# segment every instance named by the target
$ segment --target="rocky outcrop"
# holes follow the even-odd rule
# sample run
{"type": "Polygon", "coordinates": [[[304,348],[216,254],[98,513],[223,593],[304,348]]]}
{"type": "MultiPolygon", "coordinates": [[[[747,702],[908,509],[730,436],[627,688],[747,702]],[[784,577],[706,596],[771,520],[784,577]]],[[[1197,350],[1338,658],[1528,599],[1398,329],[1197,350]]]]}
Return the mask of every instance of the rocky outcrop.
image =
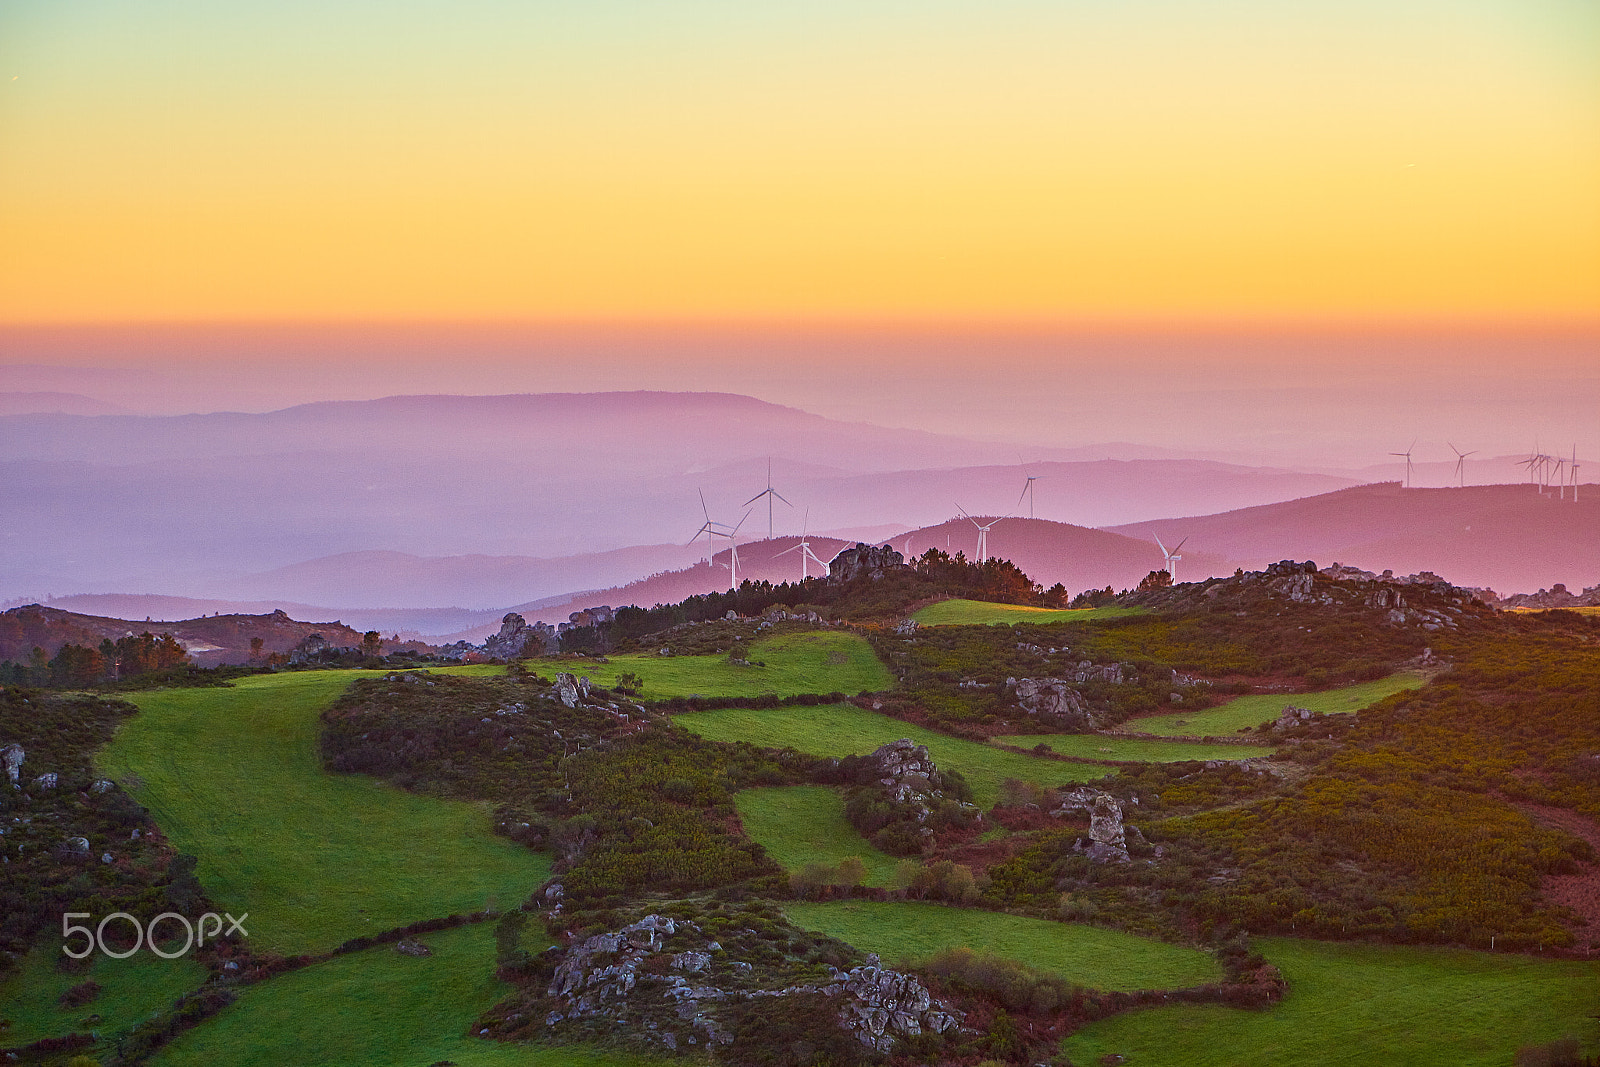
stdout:
{"type": "Polygon", "coordinates": [[[1525,608],[1548,609],[1600,606],[1600,584],[1586,588],[1579,594],[1571,593],[1563,583],[1556,583],[1547,590],[1542,588],[1535,594],[1514,594],[1499,601],[1498,606],[1505,608],[1525,608]]]}
{"type": "Polygon", "coordinates": [[[482,646],[483,653],[492,658],[510,660],[536,655],[552,653],[559,651],[558,637],[555,628],[545,623],[539,622],[529,625],[520,613],[513,612],[504,615],[500,632],[489,637],[482,646]]]}
{"type": "Polygon", "coordinates": [[[1261,610],[1270,601],[1326,607],[1336,612],[1376,615],[1379,622],[1431,631],[1457,629],[1466,619],[1490,613],[1475,591],[1456,587],[1429,571],[1398,578],[1389,570],[1378,574],[1336,564],[1320,571],[1314,561],[1282,560],[1258,572],[1238,572],[1232,578],[1213,579],[1171,588],[1130,593],[1118,598],[1118,604],[1170,610],[1215,610],[1231,607],[1246,611],[1261,610]]]}
{"type": "Polygon", "coordinates": [[[20,744],[13,743],[0,750],[0,765],[3,765],[9,784],[15,788],[19,787],[20,768],[25,759],[25,751],[20,744]]]}
{"type": "Polygon", "coordinates": [[[1080,683],[1095,681],[1119,685],[1124,684],[1126,679],[1126,669],[1132,665],[1117,663],[1096,665],[1087,659],[1079,662],[1074,674],[1075,680],[1080,683]]]}
{"type": "Polygon", "coordinates": [[[1124,824],[1121,804],[1114,796],[1085,785],[1061,795],[1061,805],[1049,813],[1055,817],[1088,814],[1090,820],[1089,841],[1086,846],[1081,839],[1073,847],[1085,853],[1096,862],[1129,862],[1128,834],[1124,824]]]}
{"type": "Polygon", "coordinates": [[[1304,724],[1318,717],[1319,713],[1300,707],[1288,705],[1273,724],[1272,729],[1278,731],[1290,729],[1304,724]]]}
{"type": "Polygon", "coordinates": [[[557,674],[554,683],[556,692],[563,704],[570,708],[575,707],[590,696],[591,684],[590,679],[586,676],[575,676],[569,673],[563,672],[557,674]]]}
{"type": "Polygon", "coordinates": [[[851,548],[843,550],[829,564],[828,581],[832,583],[849,583],[860,579],[879,580],[889,571],[906,567],[903,555],[889,546],[871,546],[861,542],[851,548]]]}
{"type": "Polygon", "coordinates": [[[569,613],[568,627],[580,627],[602,625],[613,621],[615,614],[614,609],[608,605],[598,605],[569,613]]]}
{"type": "Polygon", "coordinates": [[[836,976],[837,982],[820,990],[829,995],[836,984],[842,1001],[839,1013],[841,1024],[865,1045],[879,1052],[893,1052],[897,1038],[912,1037],[925,1033],[942,1033],[960,1025],[960,1017],[934,1001],[927,989],[912,975],[883,968],[870,960],[868,964],[836,976]]]}
{"type": "Polygon", "coordinates": [[[611,1030],[673,1050],[728,1045],[735,1039],[728,1009],[754,1001],[802,994],[821,995],[834,1005],[834,1022],[876,1052],[893,1052],[898,1039],[958,1027],[962,1018],[935,1000],[914,976],[881,967],[876,956],[848,971],[829,967],[827,981],[767,985],[751,962],[734,959],[695,922],[653,914],[613,931],[589,936],[566,947],[545,991],[544,1029],[561,1030],[575,1023],[603,1023],[611,1030]]]}
{"type": "Polygon", "coordinates": [[[1096,730],[1100,724],[1096,714],[1068,681],[1058,678],[1007,678],[1007,686],[1014,691],[1018,706],[1028,715],[1046,724],[1072,731],[1085,732],[1096,730]]]}

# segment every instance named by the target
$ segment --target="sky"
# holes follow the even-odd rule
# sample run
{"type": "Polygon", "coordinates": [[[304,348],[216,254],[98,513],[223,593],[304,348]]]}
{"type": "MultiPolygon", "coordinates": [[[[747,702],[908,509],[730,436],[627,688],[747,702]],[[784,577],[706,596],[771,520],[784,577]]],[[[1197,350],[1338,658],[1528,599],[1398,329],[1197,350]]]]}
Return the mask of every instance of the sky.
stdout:
{"type": "Polygon", "coordinates": [[[491,0],[290,0],[269,5],[172,0],[4,0],[0,27],[0,322],[464,320],[1134,322],[1594,322],[1600,305],[1600,9],[1588,0],[1026,0],[767,3],[491,0]]]}
{"type": "Polygon", "coordinates": [[[170,0],[0,0],[0,390],[66,389],[153,411],[264,408],[323,397],[598,388],[728,389],[841,417],[1056,445],[1121,440],[1249,455],[1354,459],[1423,436],[1439,451],[1454,434],[1497,450],[1594,435],[1600,361],[1600,8],[1590,0],[1027,0],[782,3],[488,0],[289,0],[271,5],[170,0]]]}

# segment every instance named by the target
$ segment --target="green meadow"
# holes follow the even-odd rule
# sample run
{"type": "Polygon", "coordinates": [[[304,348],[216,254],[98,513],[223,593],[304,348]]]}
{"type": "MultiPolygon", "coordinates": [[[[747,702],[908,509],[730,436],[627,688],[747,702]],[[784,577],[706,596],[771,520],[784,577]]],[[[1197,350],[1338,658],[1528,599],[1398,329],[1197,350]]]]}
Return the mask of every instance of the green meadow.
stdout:
{"type": "Polygon", "coordinates": [[[1204,952],[1109,929],[984,911],[910,902],[843,901],[827,903],[788,903],[784,907],[791,920],[803,928],[819,931],[881,956],[888,966],[900,961],[922,963],[942,949],[965,947],[1010,958],[1084,986],[1104,990],[1168,989],[1198,985],[1219,979],[1223,973],[1214,958],[1204,952]]]}
{"type": "Polygon", "coordinates": [[[206,979],[206,970],[189,957],[167,960],[143,950],[122,960],[96,954],[87,974],[66,974],[57,969],[56,961],[61,958],[59,929],[46,933],[40,946],[27,953],[17,970],[0,985],[0,1019],[9,1019],[12,1027],[0,1033],[0,1045],[18,1045],[71,1032],[93,1032],[109,1035],[124,1031],[183,994],[199,987],[206,979]],[[89,980],[99,983],[103,989],[94,1001],[74,1008],[63,1007],[58,1000],[70,987],[89,980]],[[98,1022],[86,1021],[93,1013],[102,1016],[98,1022]]]}
{"type": "Polygon", "coordinates": [[[318,755],[319,715],[360,671],[315,671],[247,677],[228,688],[199,688],[135,692],[127,697],[141,707],[98,757],[102,771],[122,782],[153,815],[177,850],[198,856],[198,875],[218,907],[238,916],[249,913],[245,926],[256,949],[292,954],[327,950],[350,938],[433,917],[519,903],[549,874],[549,859],[492,834],[488,811],[475,805],[416,796],[363,776],[325,774],[318,755]]]}
{"type": "Polygon", "coordinates": [[[594,683],[610,687],[621,673],[632,672],[643,680],[641,696],[648,699],[694,695],[711,697],[786,696],[813,693],[880,691],[894,687],[894,679],[865,640],[854,634],[822,630],[777,635],[752,642],[747,656],[752,666],[734,665],[726,655],[664,656],[649,654],[620,654],[607,657],[608,662],[574,658],[543,658],[527,661],[528,668],[548,677],[562,671],[588,676],[594,683]]]}
{"type": "Polygon", "coordinates": [[[884,886],[890,884],[899,861],[871,846],[845,818],[843,797],[836,789],[820,786],[746,788],[734,794],[735,804],[746,834],[765,848],[773,860],[792,873],[814,862],[834,866],[847,857],[861,858],[866,872],[865,885],[884,886]]]}
{"type": "Polygon", "coordinates": [[[1277,719],[1286,706],[1291,705],[1326,714],[1358,711],[1390,695],[1425,685],[1425,678],[1416,672],[1399,672],[1385,678],[1341,688],[1316,692],[1242,696],[1221,705],[1201,711],[1169,713],[1132,719],[1123,724],[1122,729],[1160,735],[1199,736],[1222,736],[1277,719]]]}
{"type": "Polygon", "coordinates": [[[1118,1055],[1141,1067],[1256,1067],[1269,1063],[1300,1067],[1366,1067],[1389,1064],[1411,1067],[1507,1067],[1520,1046],[1546,1043],[1573,1033],[1592,1051],[1600,1034],[1595,1018],[1600,965],[1444,949],[1387,947],[1262,938],[1255,946],[1287,976],[1291,991],[1281,1003],[1266,1011],[1246,1011],[1214,1005],[1179,1005],[1134,1011],[1093,1024],[1062,1042],[1072,1064],[1111,1062],[1100,1057],[1118,1055]]]}
{"type": "MultiPolygon", "coordinates": [[[[238,1000],[202,1025],[179,1036],[150,1061],[153,1067],[384,1067],[422,1067],[448,1061],[462,1067],[653,1067],[664,1060],[574,1046],[561,1047],[493,1042],[469,1036],[472,1021],[511,989],[494,978],[494,928],[488,923],[420,936],[434,955],[418,959],[383,946],[338,957],[243,989],[238,1000]]],[[[525,937],[526,946],[537,949],[548,943],[541,935],[525,937]]]]}
{"type": "Polygon", "coordinates": [[[1271,755],[1277,749],[1273,746],[1209,744],[1196,742],[1157,741],[1111,737],[1093,734],[1031,734],[999,736],[992,739],[992,743],[1031,748],[1038,744],[1046,744],[1057,754],[1071,758],[1143,762],[1172,762],[1188,760],[1234,760],[1271,755]]]}
{"type": "Polygon", "coordinates": [[[910,616],[920,624],[930,626],[953,625],[1008,625],[1018,623],[1041,624],[1090,621],[1145,613],[1145,609],[1114,607],[1076,609],[1053,609],[958,599],[951,599],[929,605],[910,616]]]}
{"type": "Polygon", "coordinates": [[[985,744],[946,736],[851,704],[754,709],[718,709],[675,715],[672,721],[711,740],[730,742],[744,741],[767,748],[791,747],[810,754],[839,757],[867,753],[886,743],[904,737],[926,746],[938,766],[958,770],[972,786],[975,802],[986,809],[997,803],[1001,782],[1008,777],[1049,786],[1104,777],[1111,769],[1090,764],[1075,764],[1009,752],[985,744]]]}

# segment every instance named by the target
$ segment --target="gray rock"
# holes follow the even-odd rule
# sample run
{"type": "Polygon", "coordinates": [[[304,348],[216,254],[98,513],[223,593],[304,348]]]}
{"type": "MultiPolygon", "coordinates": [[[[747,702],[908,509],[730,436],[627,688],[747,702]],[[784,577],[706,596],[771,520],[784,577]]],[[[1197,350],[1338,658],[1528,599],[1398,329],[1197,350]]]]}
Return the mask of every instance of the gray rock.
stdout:
{"type": "Polygon", "coordinates": [[[580,690],[577,678],[571,674],[565,672],[561,672],[556,675],[554,684],[556,692],[564,705],[570,708],[576,707],[579,702],[580,690]]]}
{"type": "Polygon", "coordinates": [[[1288,705],[1273,724],[1272,729],[1278,731],[1289,729],[1303,724],[1315,718],[1320,717],[1318,713],[1306,708],[1288,705]]]}
{"type": "MultiPolygon", "coordinates": [[[[1016,678],[1007,680],[1007,685],[1015,691],[1018,705],[1026,714],[1043,722],[1079,731],[1091,731],[1098,727],[1097,715],[1068,681],[1058,678],[1016,678]]],[[[1080,668],[1080,677],[1086,672],[1080,668]]],[[[1120,680],[1120,666],[1117,674],[1120,680]]]]}
{"type": "Polygon", "coordinates": [[[424,944],[413,939],[405,938],[395,943],[395,951],[405,955],[422,958],[432,956],[431,949],[424,944]]]}
{"type": "Polygon", "coordinates": [[[18,787],[20,768],[25,759],[25,751],[19,744],[13,743],[0,750],[0,764],[3,764],[8,781],[14,787],[18,787]]]}
{"type": "Polygon", "coordinates": [[[538,622],[530,625],[519,613],[512,612],[504,615],[500,632],[487,638],[482,647],[484,654],[496,658],[509,660],[553,652],[559,649],[558,635],[553,627],[546,623],[538,622]]]}
{"type": "Polygon", "coordinates": [[[903,555],[888,545],[872,546],[858,542],[854,547],[841,551],[829,564],[828,582],[837,584],[851,582],[858,579],[879,580],[889,571],[906,567],[903,555]]]}
{"type": "Polygon", "coordinates": [[[52,790],[57,787],[59,780],[58,775],[54,772],[47,772],[33,780],[32,786],[38,790],[52,790]]]}

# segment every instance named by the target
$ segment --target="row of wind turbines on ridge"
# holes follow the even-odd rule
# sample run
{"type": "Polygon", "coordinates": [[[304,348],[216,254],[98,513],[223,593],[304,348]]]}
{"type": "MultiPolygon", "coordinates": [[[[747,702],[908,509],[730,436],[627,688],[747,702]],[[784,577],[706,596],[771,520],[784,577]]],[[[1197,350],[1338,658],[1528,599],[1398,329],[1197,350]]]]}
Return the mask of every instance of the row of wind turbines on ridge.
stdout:
{"type": "MultiPolygon", "coordinates": [[[[1516,464],[1528,470],[1530,483],[1536,483],[1541,494],[1548,492],[1553,486],[1559,490],[1559,499],[1566,500],[1566,491],[1570,486],[1573,502],[1577,501],[1579,465],[1574,444],[1570,459],[1540,452],[1536,443],[1533,453],[1516,464]]],[[[1459,487],[1465,487],[1465,460],[1476,454],[1478,450],[1463,452],[1451,443],[1446,442],[1457,457],[1455,475],[1459,487]]],[[[1388,454],[1405,460],[1404,487],[1411,488],[1413,473],[1412,453],[1416,443],[1415,438],[1406,451],[1388,454]]]]}
{"type": "MultiPolygon", "coordinates": [[[[766,488],[745,502],[746,511],[737,524],[731,525],[711,519],[703,491],[699,491],[704,522],[687,544],[692,546],[703,534],[706,538],[710,558],[715,557],[715,537],[727,537],[729,548],[730,589],[738,589],[738,571],[737,534],[752,513],[752,506],[763,497],[767,497],[769,510],[769,541],[774,537],[774,501],[781,501],[792,508],[793,504],[772,486],[770,459],[766,488]]],[[[809,578],[809,564],[816,563],[820,576],[827,573],[829,565],[814,553],[808,540],[809,512],[807,507],[800,541],[795,545],[776,554],[780,556],[800,552],[801,580],[809,578]]],[[[975,526],[978,533],[977,562],[981,564],[988,559],[987,536],[991,529],[1010,514],[981,523],[957,503],[958,512],[975,526]]],[[[1034,483],[1041,477],[1032,475],[1024,463],[1025,485],[1012,512],[1019,510],[1024,498],[1029,502],[1029,518],[1034,518],[1034,483]]],[[[1169,551],[1157,535],[1156,540],[1163,554],[1169,576],[1176,583],[1176,562],[1183,558],[1178,553],[1188,538],[1181,540],[1169,551]]],[[[906,542],[906,556],[910,555],[910,538],[906,542]]]]}

